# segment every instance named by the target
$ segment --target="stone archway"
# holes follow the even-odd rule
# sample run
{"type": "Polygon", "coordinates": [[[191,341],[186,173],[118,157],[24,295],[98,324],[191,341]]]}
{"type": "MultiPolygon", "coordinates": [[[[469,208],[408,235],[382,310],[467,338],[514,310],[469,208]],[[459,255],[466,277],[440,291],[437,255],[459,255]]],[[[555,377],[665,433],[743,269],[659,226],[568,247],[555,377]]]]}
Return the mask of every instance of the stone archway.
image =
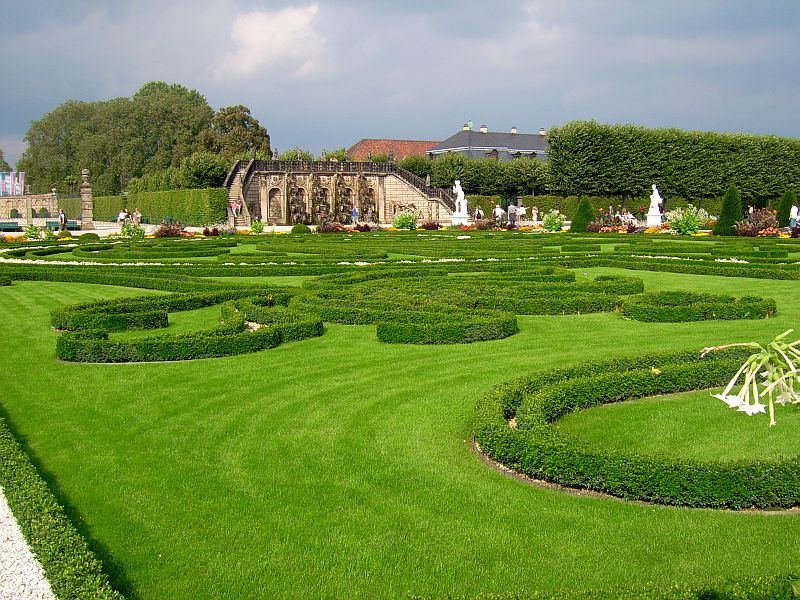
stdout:
{"type": "Polygon", "coordinates": [[[315,190],[314,202],[312,209],[313,212],[312,217],[315,223],[319,224],[323,223],[331,212],[331,192],[329,188],[324,187],[320,187],[315,190]]]}
{"type": "Polygon", "coordinates": [[[353,188],[345,187],[341,190],[340,199],[340,203],[337,209],[337,221],[343,224],[352,222],[352,216],[353,204],[355,197],[353,188]]]}
{"type": "Polygon", "coordinates": [[[282,219],[283,213],[282,209],[283,199],[283,195],[281,189],[277,187],[274,187],[270,189],[268,196],[268,218],[270,222],[278,222],[282,219]]]}
{"type": "Polygon", "coordinates": [[[377,222],[378,216],[377,211],[376,190],[371,187],[365,189],[362,201],[362,205],[360,208],[360,213],[363,219],[364,220],[370,222],[377,222]]]}

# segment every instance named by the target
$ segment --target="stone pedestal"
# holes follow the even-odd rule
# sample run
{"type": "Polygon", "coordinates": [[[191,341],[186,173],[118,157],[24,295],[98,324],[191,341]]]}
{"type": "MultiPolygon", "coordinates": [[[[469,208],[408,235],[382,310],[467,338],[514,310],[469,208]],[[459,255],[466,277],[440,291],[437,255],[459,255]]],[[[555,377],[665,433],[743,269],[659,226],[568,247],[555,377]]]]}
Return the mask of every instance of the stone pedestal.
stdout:
{"type": "Polygon", "coordinates": [[[81,174],[82,176],[82,182],[80,190],[81,204],[81,230],[94,230],[93,219],[93,199],[92,190],[88,180],[89,173],[88,169],[83,169],[81,174]]]}
{"type": "Polygon", "coordinates": [[[660,227],[662,224],[662,215],[659,210],[656,212],[647,212],[647,227],[660,227]]]}
{"type": "Polygon", "coordinates": [[[453,213],[451,217],[451,221],[452,225],[456,226],[469,225],[469,216],[466,214],[453,213]]]}

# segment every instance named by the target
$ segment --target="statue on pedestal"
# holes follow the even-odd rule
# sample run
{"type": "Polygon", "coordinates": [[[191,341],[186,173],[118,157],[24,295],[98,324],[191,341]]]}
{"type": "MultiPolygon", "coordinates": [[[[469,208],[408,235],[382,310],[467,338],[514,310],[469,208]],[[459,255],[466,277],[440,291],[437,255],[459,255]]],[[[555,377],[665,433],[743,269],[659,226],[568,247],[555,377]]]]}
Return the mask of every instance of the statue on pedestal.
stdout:
{"type": "Polygon", "coordinates": [[[657,188],[656,184],[652,184],[652,193],[650,199],[650,204],[647,216],[647,227],[659,227],[662,223],[662,215],[659,207],[664,202],[657,188]]]}
{"type": "Polygon", "coordinates": [[[469,220],[468,208],[464,193],[459,180],[455,180],[452,190],[456,196],[455,205],[455,210],[452,216],[452,225],[467,225],[469,220]]]}

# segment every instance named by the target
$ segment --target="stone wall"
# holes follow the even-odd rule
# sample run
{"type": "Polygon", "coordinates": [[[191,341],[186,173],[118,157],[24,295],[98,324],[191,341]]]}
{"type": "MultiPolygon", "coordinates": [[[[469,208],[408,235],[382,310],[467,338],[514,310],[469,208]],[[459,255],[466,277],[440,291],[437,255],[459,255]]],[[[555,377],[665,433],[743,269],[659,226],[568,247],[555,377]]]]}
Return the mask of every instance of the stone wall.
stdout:
{"type": "Polygon", "coordinates": [[[36,211],[37,217],[42,208],[45,208],[51,217],[55,218],[58,213],[58,208],[56,198],[50,194],[40,194],[36,195],[12,196],[0,196],[0,218],[5,220],[11,218],[12,211],[16,210],[20,219],[26,219],[27,210],[30,208],[36,211]]]}

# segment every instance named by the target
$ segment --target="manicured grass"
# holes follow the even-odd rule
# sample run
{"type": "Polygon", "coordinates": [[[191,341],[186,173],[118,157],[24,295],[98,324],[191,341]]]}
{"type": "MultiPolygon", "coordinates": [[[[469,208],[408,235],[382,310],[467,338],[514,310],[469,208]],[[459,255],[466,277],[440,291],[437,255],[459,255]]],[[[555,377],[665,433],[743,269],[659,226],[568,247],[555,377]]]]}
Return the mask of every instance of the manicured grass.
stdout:
{"type": "Polygon", "coordinates": [[[796,407],[776,408],[779,425],[770,428],[768,415],[747,416],[734,411],[721,401],[711,397],[709,391],[693,392],[606,405],[570,414],[558,421],[562,432],[577,436],[589,444],[619,450],[684,458],[703,461],[714,460],[730,461],[744,459],[761,460],[800,455],[797,442],[800,425],[800,410],[796,407]]]}
{"type": "Polygon", "coordinates": [[[169,327],[153,330],[128,330],[109,334],[109,339],[114,340],[133,339],[166,333],[173,334],[187,333],[193,331],[212,329],[220,325],[220,305],[206,307],[187,311],[169,313],[169,327]]]}
{"type": "Polygon", "coordinates": [[[133,598],[341,597],[353,598],[509,594],[635,584],[703,583],[742,575],[742,557],[747,556],[747,575],[778,574],[797,568],[794,555],[800,524],[796,517],[645,506],[527,486],[488,468],[469,450],[469,424],[475,400],[490,387],[522,373],[604,357],[693,348],[733,341],[765,340],[795,324],[800,304],[799,283],[587,268],[581,274],[615,273],[642,277],[648,290],[672,289],[775,297],[780,314],[771,320],[666,324],[628,321],[610,313],[557,317],[519,317],[521,333],[500,341],[451,346],[387,345],[376,341],[374,327],[329,325],[324,336],[254,354],[184,363],[120,365],[67,364],[54,361],[55,332],[49,329],[49,310],[65,304],[144,293],[136,290],[77,284],[18,282],[0,289],[2,356],[0,403],[19,437],[110,571],[113,584],[133,598]]]}

